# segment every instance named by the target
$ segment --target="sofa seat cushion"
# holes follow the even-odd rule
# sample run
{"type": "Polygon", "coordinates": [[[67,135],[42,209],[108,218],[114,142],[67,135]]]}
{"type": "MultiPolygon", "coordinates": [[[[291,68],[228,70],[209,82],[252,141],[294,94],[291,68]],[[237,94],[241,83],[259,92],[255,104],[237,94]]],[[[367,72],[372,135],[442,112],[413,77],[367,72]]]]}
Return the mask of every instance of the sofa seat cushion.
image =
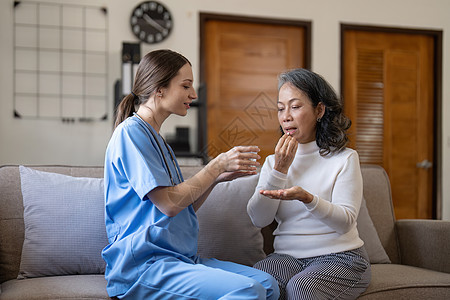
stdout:
{"type": "Polygon", "coordinates": [[[106,288],[107,283],[103,275],[69,275],[67,276],[55,276],[43,277],[19,280],[15,279],[2,283],[1,288],[2,291],[0,299],[4,300],[10,300],[25,299],[29,300],[62,299],[112,299],[107,295],[106,288]]]}
{"type": "Polygon", "coordinates": [[[374,264],[372,267],[372,280],[367,290],[361,295],[359,299],[450,299],[450,274],[410,266],[395,264],[374,264]]]}

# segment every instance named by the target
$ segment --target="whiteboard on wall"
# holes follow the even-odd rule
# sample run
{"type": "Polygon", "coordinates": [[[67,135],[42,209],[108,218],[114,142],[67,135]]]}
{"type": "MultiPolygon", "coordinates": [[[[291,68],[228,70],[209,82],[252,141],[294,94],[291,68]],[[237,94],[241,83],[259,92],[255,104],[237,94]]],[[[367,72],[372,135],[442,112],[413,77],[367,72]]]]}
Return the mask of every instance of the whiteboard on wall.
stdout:
{"type": "Polygon", "coordinates": [[[108,100],[107,77],[108,72],[107,55],[107,10],[101,7],[71,4],[38,2],[14,1],[14,115],[19,118],[52,118],[72,121],[103,120],[108,119],[108,100]]]}

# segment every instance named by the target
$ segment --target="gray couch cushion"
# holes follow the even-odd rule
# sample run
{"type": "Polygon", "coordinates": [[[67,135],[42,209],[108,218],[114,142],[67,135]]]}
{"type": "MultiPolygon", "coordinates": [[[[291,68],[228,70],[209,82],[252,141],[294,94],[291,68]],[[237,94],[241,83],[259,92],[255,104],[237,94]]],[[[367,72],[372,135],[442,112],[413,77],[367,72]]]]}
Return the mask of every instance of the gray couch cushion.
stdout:
{"type": "Polygon", "coordinates": [[[373,165],[362,165],[363,181],[363,190],[364,196],[368,210],[381,242],[392,263],[400,263],[399,249],[395,224],[395,218],[393,211],[390,184],[388,176],[384,169],[379,166],[373,165]]]}
{"type": "Polygon", "coordinates": [[[23,243],[24,230],[23,217],[23,207],[20,189],[19,171],[17,166],[4,166],[0,168],[0,225],[1,229],[0,240],[0,283],[7,280],[17,277],[20,261],[20,255],[23,243]]]}
{"type": "Polygon", "coordinates": [[[396,222],[400,246],[402,264],[420,267],[442,272],[450,273],[450,260],[447,258],[450,253],[450,221],[438,220],[403,219],[396,222]]]}
{"type": "Polygon", "coordinates": [[[83,274],[98,274],[104,272],[105,264],[101,256],[101,251],[107,244],[104,217],[103,178],[82,178],[38,171],[20,165],[21,184],[24,208],[25,235],[20,266],[19,278],[25,278],[58,275],[83,274]]]}
{"type": "Polygon", "coordinates": [[[258,176],[256,175],[237,179],[233,181],[218,184],[213,190],[206,201],[197,212],[200,228],[198,246],[199,244],[198,254],[203,257],[214,257],[223,260],[231,261],[251,266],[258,261],[266,257],[263,248],[263,238],[260,229],[255,227],[252,223],[247,213],[246,208],[248,201],[254,192],[258,181],[258,176]]]}
{"type": "Polygon", "coordinates": [[[391,262],[384,249],[379,238],[370,216],[367,209],[365,199],[363,198],[361,205],[360,211],[357,220],[357,227],[360,238],[364,241],[364,245],[369,257],[371,264],[380,263],[389,263],[391,262]]]}
{"type": "Polygon", "coordinates": [[[372,274],[372,280],[367,290],[361,295],[359,299],[378,299],[382,300],[389,299],[448,299],[450,284],[450,274],[410,266],[394,264],[376,264],[371,266],[372,274]]]}
{"type": "Polygon", "coordinates": [[[34,278],[23,280],[11,280],[6,282],[1,285],[2,291],[0,298],[3,300],[16,300],[20,299],[35,300],[49,300],[60,299],[71,300],[90,299],[94,300],[107,299],[111,299],[106,292],[106,281],[103,275],[69,275],[67,276],[54,276],[34,278]]]}

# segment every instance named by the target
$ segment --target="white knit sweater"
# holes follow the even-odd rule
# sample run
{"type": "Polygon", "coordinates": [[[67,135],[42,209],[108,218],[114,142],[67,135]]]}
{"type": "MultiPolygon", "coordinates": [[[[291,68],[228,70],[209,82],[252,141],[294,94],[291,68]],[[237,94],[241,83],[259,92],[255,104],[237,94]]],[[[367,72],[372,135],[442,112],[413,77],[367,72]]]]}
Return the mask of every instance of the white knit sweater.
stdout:
{"type": "Polygon", "coordinates": [[[274,155],[268,156],[262,168],[258,184],[254,194],[248,203],[247,211],[255,226],[262,227],[269,225],[274,219],[278,222],[278,226],[274,233],[275,237],[274,248],[276,253],[288,254],[297,258],[304,258],[356,249],[362,246],[363,242],[359,237],[356,226],[356,222],[362,199],[362,178],[358,154],[354,150],[347,148],[341,152],[323,157],[319,153],[319,148],[315,141],[307,144],[299,144],[297,152],[287,175],[273,169],[275,159],[274,155]],[[279,200],[271,199],[258,193],[262,189],[270,190],[288,188],[293,186],[299,186],[314,195],[314,200],[307,204],[297,200],[279,200]]]}

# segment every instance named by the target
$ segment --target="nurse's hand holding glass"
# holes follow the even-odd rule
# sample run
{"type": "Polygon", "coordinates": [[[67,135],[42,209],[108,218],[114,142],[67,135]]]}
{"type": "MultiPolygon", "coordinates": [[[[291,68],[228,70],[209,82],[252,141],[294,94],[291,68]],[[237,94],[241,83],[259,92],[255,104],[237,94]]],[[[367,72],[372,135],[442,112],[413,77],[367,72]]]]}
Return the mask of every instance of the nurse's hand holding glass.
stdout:
{"type": "Polygon", "coordinates": [[[175,215],[188,206],[192,204],[196,212],[204,202],[211,191],[217,183],[233,180],[240,177],[256,174],[257,167],[260,163],[250,159],[258,159],[261,157],[256,153],[261,150],[256,146],[236,146],[228,151],[219,155],[208,163],[202,170],[191,178],[177,185],[168,187],[157,187],[147,195],[157,207],[164,213],[169,216],[175,215]]]}

